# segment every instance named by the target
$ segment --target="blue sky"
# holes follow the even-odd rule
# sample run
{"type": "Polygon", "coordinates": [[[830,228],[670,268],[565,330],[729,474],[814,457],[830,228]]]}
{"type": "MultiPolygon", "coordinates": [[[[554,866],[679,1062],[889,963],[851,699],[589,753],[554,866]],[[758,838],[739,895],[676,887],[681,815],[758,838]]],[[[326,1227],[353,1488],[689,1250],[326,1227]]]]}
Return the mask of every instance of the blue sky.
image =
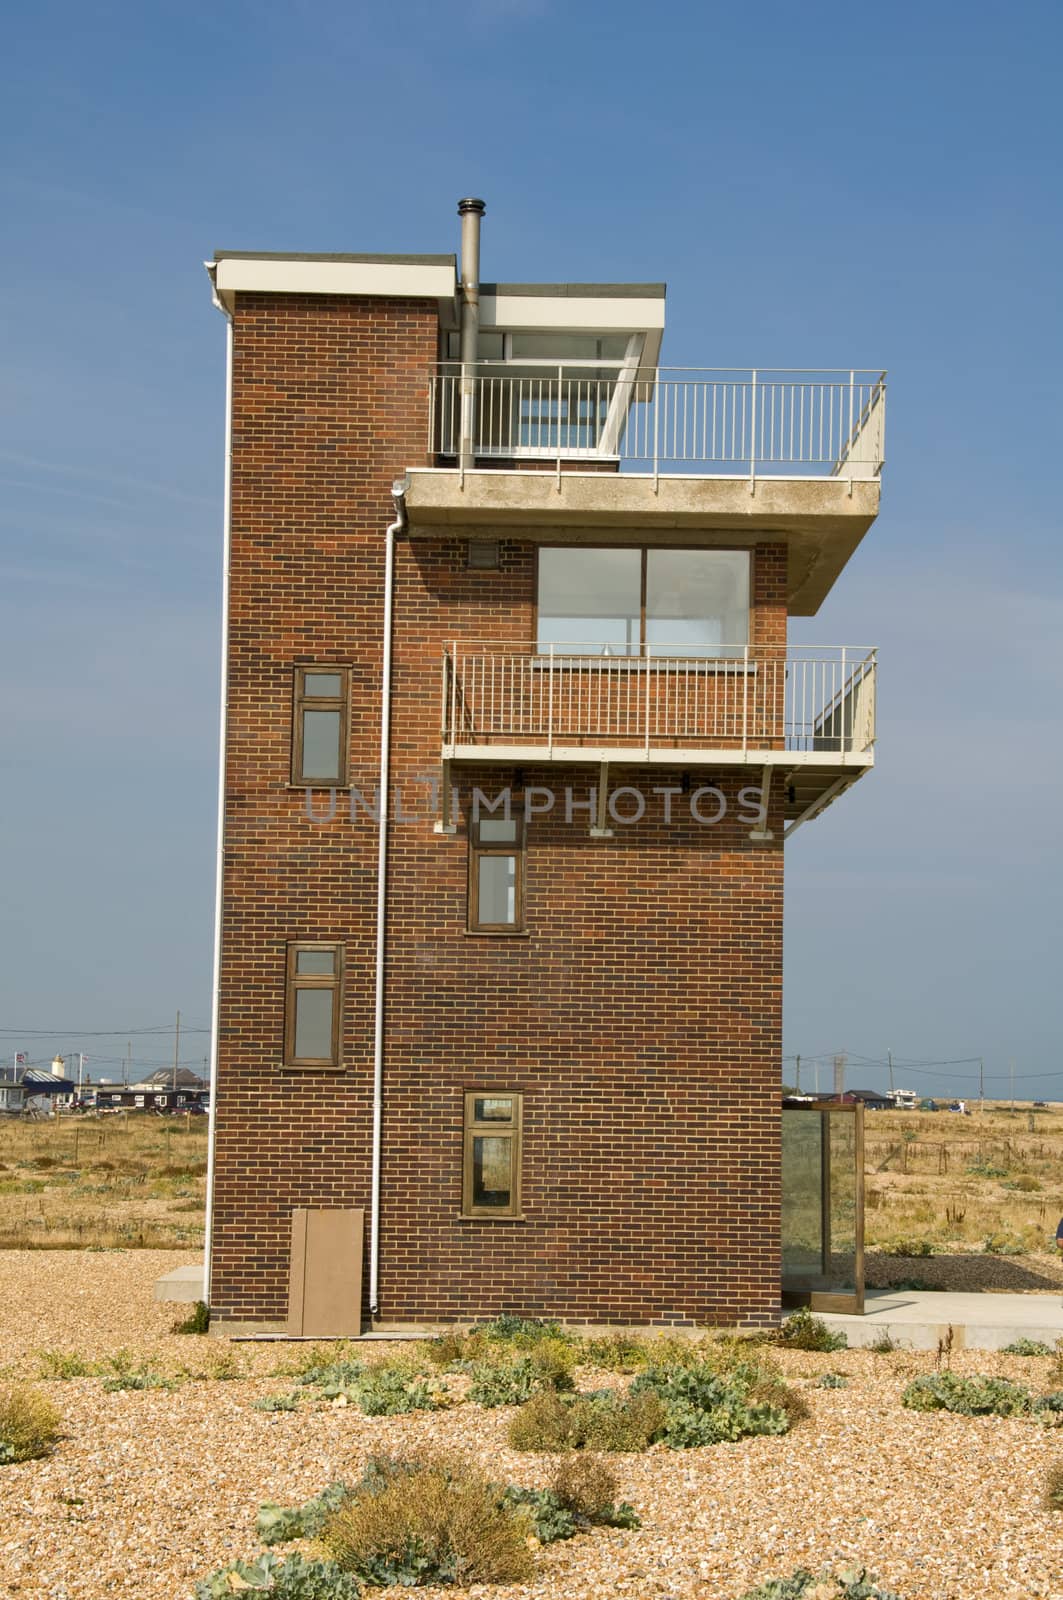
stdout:
{"type": "MultiPolygon", "coordinates": [[[[788,846],[786,1051],[919,1061],[984,1056],[992,1089],[1004,1090],[1010,1059],[1029,1096],[1061,1097],[1059,751],[1063,609],[1057,493],[1060,221],[1058,78],[1063,15],[1055,4],[817,5],[563,5],[557,0],[375,5],[225,0],[214,6],[40,3],[8,14],[0,81],[5,249],[0,257],[0,618],[6,658],[0,778],[4,850],[0,937],[0,1051],[83,1048],[103,1072],[133,1037],[135,1062],[167,1060],[167,1037],[131,1030],[209,1019],[224,334],[200,262],[216,248],[449,252],[457,246],[456,198],[485,195],[484,277],[668,281],[667,363],[697,366],[888,366],[891,383],[883,515],[819,617],[796,625],[799,643],[876,643],[881,649],[879,770],[788,846]]],[[[971,1089],[970,1069],[958,1067],[902,1077],[917,1087],[971,1089]]],[[[201,1062],[207,1037],[189,1031],[181,1059],[201,1062]]],[[[849,1080],[885,1081],[861,1062],[849,1080]]]]}

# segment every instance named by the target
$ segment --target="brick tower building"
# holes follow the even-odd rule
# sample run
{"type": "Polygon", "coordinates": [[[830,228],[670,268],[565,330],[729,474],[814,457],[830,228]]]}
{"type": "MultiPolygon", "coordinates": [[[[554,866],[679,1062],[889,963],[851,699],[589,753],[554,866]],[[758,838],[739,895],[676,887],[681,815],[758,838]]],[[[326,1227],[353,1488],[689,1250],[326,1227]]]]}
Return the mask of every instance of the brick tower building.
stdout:
{"type": "Polygon", "coordinates": [[[480,201],[463,201],[461,276],[452,256],[286,256],[220,251],[208,269],[229,329],[225,611],[214,1078],[208,1225],[208,1299],[218,1325],[322,1334],[518,1311],[587,1323],[771,1325],[780,1303],[780,1077],[784,839],[873,765],[875,657],[863,649],[787,650],[787,615],[813,615],[878,511],[885,388],[879,375],[662,370],[663,285],[480,283],[480,201]]]}

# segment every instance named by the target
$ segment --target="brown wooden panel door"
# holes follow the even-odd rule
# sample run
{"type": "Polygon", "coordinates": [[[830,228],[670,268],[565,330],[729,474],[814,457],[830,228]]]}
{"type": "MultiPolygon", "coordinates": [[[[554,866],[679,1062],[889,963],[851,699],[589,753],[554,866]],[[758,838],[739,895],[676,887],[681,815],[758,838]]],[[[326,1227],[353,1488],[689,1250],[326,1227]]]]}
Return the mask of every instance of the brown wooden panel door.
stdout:
{"type": "Polygon", "coordinates": [[[330,1338],[359,1336],[361,1328],[364,1211],[360,1209],[320,1209],[296,1208],[292,1215],[288,1331],[293,1336],[330,1338]]]}

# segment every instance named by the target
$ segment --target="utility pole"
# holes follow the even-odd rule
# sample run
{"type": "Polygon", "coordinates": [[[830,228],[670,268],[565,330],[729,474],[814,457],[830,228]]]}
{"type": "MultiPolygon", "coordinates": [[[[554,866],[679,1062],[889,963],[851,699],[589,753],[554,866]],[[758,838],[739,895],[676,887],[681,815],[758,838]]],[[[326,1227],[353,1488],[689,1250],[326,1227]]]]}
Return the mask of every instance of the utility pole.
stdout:
{"type": "Polygon", "coordinates": [[[127,1041],[126,1059],[123,1065],[123,1084],[128,1086],[129,1080],[129,1074],[131,1063],[131,1041],[127,1041]]]}
{"type": "Polygon", "coordinates": [[[891,1096],[894,1091],[893,1060],[892,1052],[889,1048],[887,1051],[889,1075],[889,1087],[891,1096]]]}
{"type": "Polygon", "coordinates": [[[178,1010],[176,1014],[174,1058],[173,1075],[173,1088],[175,1092],[177,1088],[178,1063],[179,1059],[180,1019],[180,1011],[178,1010]]]}
{"type": "Polygon", "coordinates": [[[984,1059],[979,1057],[979,1112],[981,1116],[984,1112],[984,1059]]]}
{"type": "Polygon", "coordinates": [[[1010,1092],[1010,1108],[1013,1114],[1015,1107],[1015,1091],[1014,1087],[1015,1071],[1015,1060],[1012,1058],[1009,1062],[1010,1092]]]}
{"type": "Polygon", "coordinates": [[[800,1096],[801,1088],[801,1056],[797,1053],[796,1060],[796,1092],[800,1096]]]}

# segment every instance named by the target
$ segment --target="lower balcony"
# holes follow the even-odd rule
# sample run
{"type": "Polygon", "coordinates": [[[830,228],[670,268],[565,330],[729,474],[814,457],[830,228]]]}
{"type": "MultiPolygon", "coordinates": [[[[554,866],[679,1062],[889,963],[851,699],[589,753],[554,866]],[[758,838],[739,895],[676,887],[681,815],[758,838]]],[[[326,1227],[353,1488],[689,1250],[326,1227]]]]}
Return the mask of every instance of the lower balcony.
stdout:
{"type": "Polygon", "coordinates": [[[865,648],[741,649],[729,654],[668,656],[633,647],[630,654],[603,654],[600,643],[546,645],[456,641],[445,649],[442,672],[442,756],[444,763],[598,765],[602,767],[642,765],[756,769],[764,787],[779,779],[786,797],[787,833],[816,814],[874,765],[876,652],[865,648]]]}

